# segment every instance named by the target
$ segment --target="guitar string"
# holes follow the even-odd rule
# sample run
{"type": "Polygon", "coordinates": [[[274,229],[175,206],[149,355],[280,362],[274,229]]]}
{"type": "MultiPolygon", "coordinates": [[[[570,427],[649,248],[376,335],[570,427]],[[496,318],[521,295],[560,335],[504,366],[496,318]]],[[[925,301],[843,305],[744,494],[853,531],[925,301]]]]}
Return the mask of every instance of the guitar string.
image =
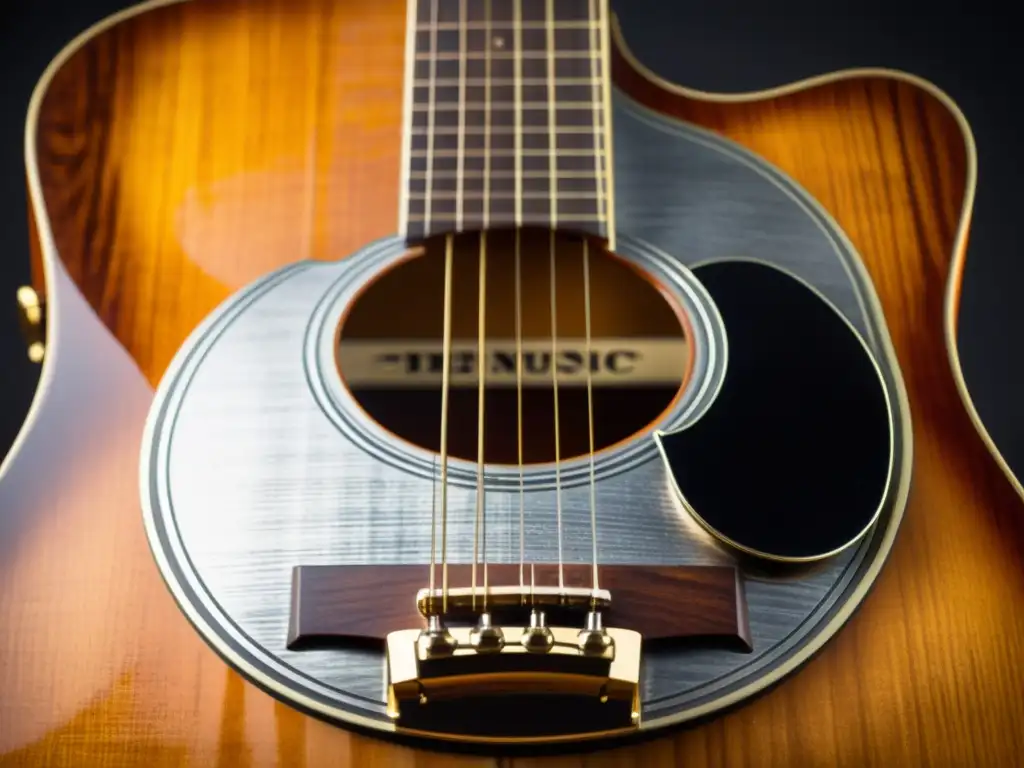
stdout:
{"type": "Polygon", "coordinates": [[[595,593],[599,590],[596,497],[595,450],[592,356],[592,322],[589,241],[584,237],[582,251],[584,291],[586,380],[588,420],[590,500],[590,515],[592,546],[592,588],[595,593]]]}
{"type": "MultiPolygon", "coordinates": [[[[447,553],[448,479],[448,431],[452,346],[452,293],[455,234],[461,231],[462,223],[463,170],[465,130],[465,86],[467,62],[466,39],[466,0],[459,0],[459,124],[457,169],[456,218],[455,233],[446,234],[444,308],[444,333],[442,357],[442,414],[441,433],[442,486],[442,610],[446,615],[449,595],[449,579],[447,553]]],[[[475,590],[475,573],[473,581],[475,590]]],[[[473,567],[475,572],[475,557],[473,567]]]]}
{"type": "Polygon", "coordinates": [[[484,572],[483,599],[483,610],[486,611],[488,583],[486,562],[485,498],[484,475],[485,423],[485,396],[486,368],[484,361],[486,346],[485,320],[486,290],[487,231],[481,231],[479,239],[479,270],[477,366],[478,372],[477,477],[476,512],[472,574],[472,600],[474,611],[476,607],[477,581],[477,562],[479,550],[484,572]]]}
{"type": "Polygon", "coordinates": [[[476,520],[474,535],[473,570],[472,579],[473,585],[472,600],[474,611],[476,607],[477,573],[477,552],[478,546],[483,569],[483,586],[482,611],[487,612],[489,584],[486,548],[486,498],[484,481],[486,368],[486,285],[487,263],[487,229],[489,225],[490,113],[491,38],[490,33],[491,11],[491,0],[485,0],[485,42],[487,54],[485,58],[485,108],[484,112],[485,132],[483,211],[483,229],[480,234],[478,316],[477,368],[478,372],[478,420],[476,520]]]}
{"type": "Polygon", "coordinates": [[[557,357],[557,333],[556,262],[556,232],[558,220],[557,159],[555,89],[555,27],[554,0],[547,0],[546,7],[547,57],[549,141],[548,149],[551,199],[549,245],[551,336],[551,360],[554,419],[556,529],[558,557],[558,585],[560,590],[564,589],[561,474],[560,420],[557,357]]]}
{"type": "Polygon", "coordinates": [[[431,470],[431,553],[430,574],[428,588],[428,599],[427,604],[429,613],[433,615],[436,609],[435,588],[436,590],[435,571],[436,524],[437,512],[437,500],[438,490],[437,486],[438,458],[436,454],[432,457],[431,470]]]}
{"type": "MultiPolygon", "coordinates": [[[[491,100],[492,72],[491,47],[488,43],[485,66],[486,73],[485,99],[487,107],[485,111],[485,124],[486,146],[484,188],[484,231],[481,243],[480,286],[480,349],[478,353],[480,373],[480,400],[479,407],[480,417],[479,434],[484,436],[484,419],[485,415],[484,400],[486,365],[486,337],[485,330],[486,268],[487,230],[490,224],[490,209],[491,133],[491,100]]],[[[489,574],[487,554],[487,517],[486,500],[483,487],[483,467],[484,445],[481,437],[480,455],[481,473],[480,481],[481,525],[481,550],[484,572],[484,610],[487,611],[489,596],[489,574]]],[[[490,43],[492,31],[492,13],[491,0],[486,0],[485,9],[486,40],[490,43]]]]}
{"type": "MultiPolygon", "coordinates": [[[[452,284],[454,240],[450,233],[446,238],[445,269],[445,323],[443,352],[441,445],[443,610],[447,610],[448,585],[447,544],[448,401],[450,392],[452,284]]],[[[556,263],[557,189],[552,189],[549,252],[551,288],[552,348],[552,384],[553,390],[559,587],[564,589],[564,566],[562,516],[560,422],[557,365],[557,312],[556,263]]],[[[525,549],[525,488],[523,468],[522,368],[523,364],[521,313],[521,240],[518,226],[521,222],[520,176],[521,152],[516,152],[516,215],[517,411],[520,488],[520,586],[524,581],[525,549]]],[[[479,364],[477,529],[474,539],[474,606],[476,598],[477,543],[486,523],[483,493],[483,466],[485,366],[479,364]]],[[[592,555],[594,590],[598,587],[592,371],[587,365],[588,423],[590,458],[592,555]]],[[[547,0],[546,12],[548,73],[549,132],[554,136],[554,0],[547,0]]],[[[478,359],[483,360],[485,355],[486,235],[481,240],[478,359]]],[[[583,242],[587,359],[591,357],[591,310],[588,242],[583,242]]],[[[516,102],[520,100],[521,35],[521,0],[515,0],[516,102]]],[[[433,144],[436,55],[431,63],[428,127],[428,144],[433,144]]],[[[432,531],[430,580],[432,592],[435,584],[436,513],[432,510],[432,531]]],[[[432,0],[431,50],[436,53],[438,0],[432,0]]],[[[465,0],[460,0],[460,52],[465,59],[465,0]]],[[[552,187],[557,187],[555,145],[548,147],[552,187]]],[[[465,115],[460,113],[460,168],[462,163],[465,115]]],[[[487,588],[486,541],[481,547],[484,570],[485,606],[487,588]]],[[[516,109],[516,150],[521,144],[520,113],[516,109]]],[[[603,192],[603,173],[598,156],[598,195],[603,192]]],[[[432,157],[427,162],[427,190],[431,189],[432,157]]],[[[460,64],[460,92],[464,90],[465,64],[464,60],[460,64]]],[[[425,201],[425,222],[430,225],[430,194],[425,201]]],[[[598,111],[595,103],[595,145],[599,142],[598,111]]],[[[462,196],[462,174],[458,174],[458,198],[462,196]]],[[[488,76],[490,72],[490,44],[486,51],[488,76]]],[[[598,221],[605,221],[603,206],[599,206],[598,221]]],[[[461,224],[462,205],[457,204],[458,218],[461,224]]],[[[489,147],[484,162],[489,165],[489,147]]],[[[594,10],[594,0],[590,0],[590,12],[594,10]]],[[[491,20],[488,1],[488,26],[491,20]]],[[[485,220],[489,212],[485,203],[485,220]]],[[[531,584],[534,571],[531,564],[531,584]]]]}
{"type": "Polygon", "coordinates": [[[516,347],[517,427],[517,443],[519,486],[519,544],[520,554],[519,575],[521,595],[524,587],[525,541],[525,482],[523,452],[523,348],[522,325],[521,272],[521,230],[517,227],[515,233],[515,253],[514,258],[515,280],[515,325],[516,347]]]}
{"type": "Polygon", "coordinates": [[[554,228],[549,234],[550,303],[552,335],[551,336],[551,360],[553,397],[555,490],[558,563],[558,585],[561,590],[564,586],[561,476],[560,465],[561,461],[559,395],[557,357],[557,307],[556,284],[556,240],[554,228]]]}
{"type": "MultiPolygon", "coordinates": [[[[592,318],[589,241],[583,238],[583,268],[584,290],[586,375],[589,449],[590,508],[592,548],[592,589],[596,593],[599,587],[596,483],[595,462],[595,447],[592,348],[592,318]]],[[[600,121],[600,112],[598,106],[599,92],[597,88],[598,75],[596,61],[591,57],[591,73],[595,82],[594,99],[594,141],[598,215],[603,217],[603,187],[600,121]]],[[[588,23],[600,22],[600,18],[595,18],[599,13],[596,3],[600,0],[589,0],[588,23]]],[[[594,46],[594,32],[591,27],[589,43],[594,46]]]]}
{"type": "MultiPolygon", "coordinates": [[[[433,604],[436,587],[437,509],[436,500],[436,460],[432,467],[432,493],[430,566],[428,590],[430,611],[433,612],[433,604]]],[[[428,98],[428,113],[427,144],[429,150],[433,148],[435,82],[436,76],[436,57],[432,56],[429,69],[428,98]]],[[[424,235],[429,234],[431,209],[433,161],[433,152],[428,152],[425,175],[424,235]]],[[[435,53],[437,45],[438,0],[431,0],[430,13],[431,17],[430,46],[431,53],[435,53]]],[[[442,487],[442,497],[446,493],[442,487]]],[[[442,422],[445,417],[442,410],[442,422]]],[[[416,12],[418,15],[418,3],[416,12]]]]}
{"type": "Polygon", "coordinates": [[[516,353],[517,421],[517,442],[519,489],[519,540],[520,554],[519,575],[521,595],[524,589],[525,543],[525,481],[523,452],[523,368],[524,364],[522,330],[521,261],[522,191],[522,65],[522,0],[514,0],[513,14],[514,50],[515,130],[515,240],[515,319],[516,353]]]}
{"type": "Polygon", "coordinates": [[[449,578],[447,556],[448,479],[448,414],[452,348],[452,294],[454,247],[454,234],[448,233],[445,239],[445,257],[442,368],[442,393],[440,437],[441,485],[442,528],[442,613],[447,614],[449,578]]]}

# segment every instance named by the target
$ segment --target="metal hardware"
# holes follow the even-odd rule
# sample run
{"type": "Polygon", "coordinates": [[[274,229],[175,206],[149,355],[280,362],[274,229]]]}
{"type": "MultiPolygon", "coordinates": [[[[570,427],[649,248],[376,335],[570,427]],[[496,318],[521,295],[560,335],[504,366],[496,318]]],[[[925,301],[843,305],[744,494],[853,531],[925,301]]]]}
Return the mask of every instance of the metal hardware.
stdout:
{"type": "Polygon", "coordinates": [[[430,616],[427,629],[421,630],[416,640],[417,653],[420,658],[437,658],[450,657],[455,651],[457,647],[457,641],[444,625],[440,616],[430,616]]]}
{"type": "Polygon", "coordinates": [[[386,641],[388,714],[399,726],[414,729],[431,716],[430,707],[473,701],[477,707],[506,707],[510,696],[530,710],[529,701],[556,700],[570,706],[597,708],[605,713],[602,727],[631,729],[640,725],[640,699],[641,635],[631,630],[603,627],[596,612],[587,620],[587,630],[546,626],[543,612],[534,611],[528,628],[493,626],[488,615],[472,628],[458,626],[446,631],[435,616],[425,630],[402,630],[389,634],[386,641]],[[437,654],[424,638],[450,637],[452,642],[441,646],[452,650],[448,655],[437,654]],[[504,638],[522,634],[522,643],[505,643],[504,638]],[[584,642],[583,636],[607,639],[584,642]]]}
{"type": "Polygon", "coordinates": [[[529,626],[522,632],[521,644],[526,650],[532,653],[547,653],[554,647],[555,641],[552,631],[545,625],[545,614],[535,609],[531,613],[529,626]]]}
{"type": "Polygon", "coordinates": [[[588,615],[586,626],[578,635],[579,648],[587,655],[602,655],[615,645],[612,636],[603,628],[601,613],[592,610],[588,615]]]}
{"type": "Polygon", "coordinates": [[[478,653],[494,653],[501,652],[505,644],[505,637],[501,628],[493,626],[490,614],[485,612],[480,617],[478,624],[470,633],[469,643],[478,653]]]}
{"type": "MultiPolygon", "coordinates": [[[[486,605],[493,610],[505,608],[555,608],[586,610],[607,610],[611,605],[611,593],[606,590],[595,590],[588,588],[512,586],[488,587],[486,605]]],[[[482,590],[474,590],[470,587],[447,590],[447,614],[480,612],[482,605],[482,590]]],[[[443,603],[441,590],[421,589],[417,594],[416,601],[419,612],[426,618],[439,613],[443,603]]]]}

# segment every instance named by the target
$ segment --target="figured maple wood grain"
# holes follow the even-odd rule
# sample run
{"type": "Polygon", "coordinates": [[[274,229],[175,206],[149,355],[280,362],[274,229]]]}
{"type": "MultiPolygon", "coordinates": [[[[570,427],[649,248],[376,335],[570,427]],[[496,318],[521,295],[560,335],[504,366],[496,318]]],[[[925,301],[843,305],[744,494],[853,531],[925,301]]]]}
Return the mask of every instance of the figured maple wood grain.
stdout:
{"type": "Polygon", "coordinates": [[[246,5],[235,0],[185,2],[135,17],[91,41],[58,72],[47,93],[38,124],[40,172],[51,217],[65,223],[54,229],[56,244],[71,275],[154,384],[183,340],[203,316],[232,290],[281,265],[306,258],[335,259],[397,229],[399,162],[404,64],[404,9],[395,2],[330,3],[313,0],[268,0],[246,5]]]}
{"type": "MultiPolygon", "coordinates": [[[[942,335],[943,296],[965,182],[964,140],[944,107],[919,89],[880,78],[837,81],[790,95],[744,104],[706,103],[671,95],[617,64],[619,85],[650,105],[730,136],[790,174],[831,212],[863,255],[880,297],[908,387],[915,432],[915,467],[911,502],[889,562],[858,614],[805,668],[768,694],[712,722],[650,742],[590,756],[503,760],[425,753],[352,734],[299,714],[243,681],[205,647],[174,607],[152,564],[136,584],[98,566],[84,587],[64,528],[3,555],[0,576],[41,563],[64,576],[69,589],[34,599],[80,602],[90,617],[110,614],[125,661],[97,654],[97,637],[71,626],[40,623],[40,605],[0,601],[0,692],[31,674],[43,681],[27,699],[0,703],[0,736],[17,747],[0,754],[0,765],[435,766],[712,766],[1013,765],[1024,750],[1024,719],[1019,672],[1024,656],[1024,509],[976,436],[951,380],[942,335]],[[68,716],[57,717],[51,702],[100,663],[116,681],[68,716]],[[52,645],[72,642],[68,664],[53,665],[52,645]],[[28,723],[44,735],[26,741],[9,730],[28,723]],[[131,590],[130,617],[118,598],[131,590]]],[[[208,0],[147,12],[88,42],[60,69],[43,103],[38,127],[39,165],[49,223],[63,263],[89,303],[153,385],[188,332],[230,291],[274,267],[302,258],[337,258],[397,227],[404,23],[404,0],[208,0]]],[[[96,430],[95,450],[71,471],[41,466],[68,498],[87,496],[94,507],[124,503],[136,479],[128,472],[125,494],[96,495],[86,480],[105,466],[122,436],[96,430]]],[[[96,532],[100,554],[111,562],[146,550],[134,507],[96,532]]]]}

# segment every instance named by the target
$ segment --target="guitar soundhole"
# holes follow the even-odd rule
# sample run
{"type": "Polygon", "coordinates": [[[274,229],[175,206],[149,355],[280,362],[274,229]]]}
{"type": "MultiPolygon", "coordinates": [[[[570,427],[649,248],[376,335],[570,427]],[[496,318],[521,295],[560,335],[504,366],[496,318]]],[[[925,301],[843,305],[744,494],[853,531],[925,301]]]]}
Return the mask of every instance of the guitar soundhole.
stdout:
{"type": "MultiPolygon", "coordinates": [[[[564,460],[589,454],[584,240],[580,236],[558,233],[554,237],[556,344],[552,346],[551,233],[542,229],[519,232],[520,346],[517,342],[516,232],[501,230],[486,234],[484,444],[487,463],[513,465],[519,461],[520,391],[523,461],[527,464],[549,463],[556,458],[553,360],[558,370],[559,456],[564,460]],[[521,376],[515,364],[521,346],[521,376]]],[[[376,277],[349,307],[338,330],[337,359],[343,381],[365,412],[395,436],[429,450],[440,451],[441,428],[446,237],[429,240],[423,250],[376,277]]],[[[588,242],[592,344],[590,351],[595,451],[605,450],[649,427],[670,407],[686,382],[693,357],[681,309],[669,303],[656,285],[636,268],[592,241],[588,242]]],[[[454,237],[451,304],[452,352],[448,412],[448,448],[450,457],[477,460],[481,234],[467,233],[454,237]]]]}

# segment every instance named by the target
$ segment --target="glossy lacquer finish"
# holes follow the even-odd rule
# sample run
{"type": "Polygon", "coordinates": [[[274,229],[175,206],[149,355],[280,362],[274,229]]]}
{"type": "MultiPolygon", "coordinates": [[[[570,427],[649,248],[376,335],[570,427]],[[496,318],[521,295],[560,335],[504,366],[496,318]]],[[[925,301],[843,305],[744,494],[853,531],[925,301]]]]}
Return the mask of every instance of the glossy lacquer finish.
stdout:
{"type": "MultiPolygon", "coordinates": [[[[185,621],[159,578],[140,523],[137,471],[142,428],[155,386],[178,347],[201,319],[231,292],[274,269],[307,257],[329,261],[395,234],[404,29],[404,2],[328,3],[188,3],[146,13],[84,43],[58,72],[38,107],[36,226],[48,264],[46,290],[55,309],[44,381],[29,427],[0,479],[1,765],[183,765],[495,765],[495,759],[433,755],[351,734],[295,712],[230,672],[185,621]]],[[[943,339],[945,286],[954,257],[971,155],[947,107],[917,85],[875,76],[832,81],[744,103],[715,103],[668,92],[622,66],[618,83],[636,100],[734,139],[790,175],[835,217],[863,259],[881,303],[908,393],[914,428],[914,484],[901,531],[871,594],[845,628],[807,666],[765,696],[712,722],[645,744],[591,756],[515,760],[515,764],[714,765],[1013,764],[1024,727],[1017,672],[1024,653],[1021,503],[980,442],[952,381],[943,339]]]]}

